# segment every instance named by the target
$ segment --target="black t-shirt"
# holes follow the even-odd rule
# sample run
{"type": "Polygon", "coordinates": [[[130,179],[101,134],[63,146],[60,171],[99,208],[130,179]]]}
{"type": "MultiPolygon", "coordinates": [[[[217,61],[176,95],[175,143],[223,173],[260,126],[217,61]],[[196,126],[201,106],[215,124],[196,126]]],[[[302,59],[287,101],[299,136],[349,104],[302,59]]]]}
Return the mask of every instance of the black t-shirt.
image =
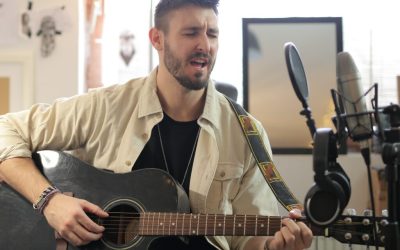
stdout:
{"type": "MultiPolygon", "coordinates": [[[[191,172],[198,138],[199,128],[197,121],[181,122],[175,121],[164,113],[164,119],[157,125],[153,128],[150,139],[139,156],[133,167],[134,171],[139,169],[152,168],[158,168],[170,173],[173,178],[181,185],[188,195],[191,172]]],[[[189,237],[189,245],[184,244],[181,240],[175,237],[167,237],[155,242],[150,249],[201,249],[205,250],[210,249],[215,249],[206,241],[204,237],[189,237]]]]}

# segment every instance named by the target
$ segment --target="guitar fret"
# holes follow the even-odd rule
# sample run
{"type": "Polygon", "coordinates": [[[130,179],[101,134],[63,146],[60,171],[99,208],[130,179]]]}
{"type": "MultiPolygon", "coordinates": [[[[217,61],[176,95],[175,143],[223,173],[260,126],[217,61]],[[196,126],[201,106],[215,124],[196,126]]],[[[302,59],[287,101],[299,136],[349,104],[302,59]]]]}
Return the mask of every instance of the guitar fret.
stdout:
{"type": "Polygon", "coordinates": [[[152,233],[154,236],[154,220],[155,212],[153,212],[152,215],[153,215],[152,220],[152,233]]]}
{"type": "Polygon", "coordinates": [[[170,213],[169,220],[169,224],[168,235],[171,235],[171,226],[172,222],[171,221],[172,213],[170,213]]]}
{"type": "Polygon", "coordinates": [[[256,214],[255,219],[255,236],[258,236],[257,231],[258,221],[258,217],[256,214]]]}
{"type": "Polygon", "coordinates": [[[161,234],[160,233],[160,213],[159,211],[157,218],[157,235],[161,234]]]}
{"type": "Polygon", "coordinates": [[[183,216],[182,223],[182,235],[184,235],[184,231],[185,225],[184,220],[185,222],[185,214],[183,214],[182,218],[183,216]]]}
{"type": "Polygon", "coordinates": [[[223,220],[224,218],[223,225],[223,235],[225,235],[225,225],[226,215],[223,215],[223,220]]]}
{"type": "Polygon", "coordinates": [[[207,235],[207,228],[208,218],[208,214],[206,214],[205,225],[204,235],[207,235]]]}
{"type": "Polygon", "coordinates": [[[190,220],[189,227],[189,234],[187,235],[191,235],[191,231],[192,219],[192,214],[190,214],[190,218],[189,222],[190,220]]]}
{"type": "Polygon", "coordinates": [[[243,235],[246,235],[246,228],[247,224],[246,221],[247,223],[246,218],[246,214],[244,217],[244,226],[243,235]]]}
{"type": "Polygon", "coordinates": [[[197,236],[199,233],[199,228],[200,218],[200,214],[198,214],[198,218],[197,227],[197,236]]]}
{"type": "Polygon", "coordinates": [[[162,213],[164,214],[163,219],[163,234],[165,234],[165,230],[166,218],[166,213],[162,213]]]}
{"type": "Polygon", "coordinates": [[[175,235],[178,235],[178,230],[177,232],[178,228],[178,214],[175,214],[175,235]]]}
{"type": "Polygon", "coordinates": [[[236,214],[234,214],[233,219],[233,233],[231,234],[235,235],[235,228],[236,218],[236,214]]]}
{"type": "Polygon", "coordinates": [[[214,216],[214,235],[216,235],[216,213],[214,216]]]}

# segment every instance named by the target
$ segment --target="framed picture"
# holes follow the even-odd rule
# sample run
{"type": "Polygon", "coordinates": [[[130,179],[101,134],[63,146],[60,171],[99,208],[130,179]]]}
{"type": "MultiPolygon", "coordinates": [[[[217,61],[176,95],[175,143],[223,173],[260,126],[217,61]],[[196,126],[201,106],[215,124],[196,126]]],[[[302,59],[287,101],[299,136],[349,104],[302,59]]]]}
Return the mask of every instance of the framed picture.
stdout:
{"type": "Polygon", "coordinates": [[[317,128],[324,127],[335,128],[331,118],[335,115],[330,89],[336,88],[336,61],[337,53],[343,50],[342,31],[342,19],[338,17],[320,17],[316,18],[243,18],[243,102],[244,108],[261,121],[268,134],[274,154],[307,154],[312,153],[312,137],[307,127],[305,117],[299,114],[302,109],[301,103],[297,98],[291,84],[286,65],[284,50],[284,43],[293,42],[298,50],[307,76],[309,92],[309,105],[317,128]]]}
{"type": "Polygon", "coordinates": [[[34,103],[34,78],[33,57],[32,52],[24,51],[0,51],[0,77],[2,80],[2,89],[9,92],[7,93],[2,93],[3,98],[8,100],[7,108],[3,105],[3,112],[13,112],[28,108],[34,103]]]}

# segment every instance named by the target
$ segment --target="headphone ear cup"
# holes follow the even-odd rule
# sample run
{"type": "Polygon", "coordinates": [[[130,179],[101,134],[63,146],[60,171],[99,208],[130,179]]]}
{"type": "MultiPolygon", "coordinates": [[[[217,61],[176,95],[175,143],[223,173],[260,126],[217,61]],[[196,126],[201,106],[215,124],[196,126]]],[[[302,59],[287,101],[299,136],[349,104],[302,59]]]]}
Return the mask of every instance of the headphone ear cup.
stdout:
{"type": "MultiPolygon", "coordinates": [[[[314,224],[320,226],[326,226],[334,222],[337,218],[342,212],[344,207],[343,202],[345,199],[344,191],[343,190],[338,183],[332,180],[326,180],[321,183],[317,183],[313,185],[307,194],[304,202],[305,206],[305,213],[308,219],[314,224]]],[[[327,179],[331,179],[329,176],[327,179]]]]}
{"type": "Polygon", "coordinates": [[[341,210],[343,210],[347,205],[349,201],[351,193],[351,186],[348,177],[339,172],[331,172],[328,174],[329,178],[333,181],[332,185],[338,187],[335,187],[337,194],[338,199],[340,200],[341,210]]]}

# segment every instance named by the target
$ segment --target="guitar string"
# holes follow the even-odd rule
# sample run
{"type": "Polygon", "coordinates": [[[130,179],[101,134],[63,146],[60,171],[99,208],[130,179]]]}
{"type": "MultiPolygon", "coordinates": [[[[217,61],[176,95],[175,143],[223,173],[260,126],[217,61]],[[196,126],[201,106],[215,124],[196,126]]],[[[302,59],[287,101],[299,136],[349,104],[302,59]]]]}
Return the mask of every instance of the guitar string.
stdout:
{"type": "MultiPolygon", "coordinates": [[[[169,229],[160,229],[158,224],[154,223],[154,219],[149,217],[145,218],[140,218],[136,217],[128,218],[114,217],[119,224],[112,223],[112,221],[106,219],[105,221],[110,222],[101,224],[107,227],[107,233],[111,234],[120,233],[120,226],[128,225],[134,221],[138,222],[142,219],[147,222],[146,226],[152,228],[156,227],[157,232],[161,232],[163,233],[170,232],[169,229]],[[118,228],[113,228],[112,226],[116,226],[118,228]]],[[[366,232],[360,232],[346,228],[347,229],[337,229],[329,227],[331,233],[351,233],[356,236],[361,236],[366,232]]],[[[278,230],[281,228],[280,220],[281,216],[270,216],[271,219],[276,219],[275,221],[271,221],[270,228],[271,231],[278,230]]],[[[342,221],[337,222],[339,223],[334,223],[333,226],[358,226],[363,225],[362,222],[343,223],[342,221]]],[[[246,223],[247,223],[247,227],[255,225],[254,222],[256,222],[255,218],[248,217],[246,223]]],[[[179,216],[183,214],[177,214],[178,218],[174,217],[173,218],[178,224],[183,222],[189,218],[179,218],[179,216]]],[[[228,221],[232,222],[234,218],[225,218],[222,216],[217,218],[217,222],[228,221]]],[[[198,224],[202,230],[206,229],[207,223],[201,220],[198,224]]],[[[137,229],[135,230],[123,231],[126,233],[139,233],[137,229]]],[[[232,225],[225,227],[228,231],[234,227],[232,225]]],[[[116,214],[126,214],[125,212],[110,212],[116,214]]],[[[260,218],[262,219],[266,219],[269,217],[258,217],[258,223],[260,218]]],[[[215,227],[211,225],[207,227],[207,229],[212,229],[215,227]]],[[[243,219],[245,215],[236,215],[236,217],[243,216],[243,219]]],[[[146,215],[151,216],[150,212],[145,214],[146,215]]],[[[133,213],[134,214],[139,214],[144,215],[143,213],[133,213]]],[[[185,228],[184,224],[182,228],[185,228]]]]}
{"type": "MultiPolygon", "coordinates": [[[[183,178],[182,182],[179,183],[182,185],[183,185],[185,181],[190,164],[192,160],[193,155],[196,147],[200,132],[200,128],[199,126],[197,133],[195,141],[191,152],[189,160],[187,164],[185,172],[183,178]]],[[[172,175],[169,169],[166,157],[164,150],[163,142],[160,129],[159,124],[157,124],[157,127],[161,149],[163,157],[164,163],[168,173],[172,175]]]]}

